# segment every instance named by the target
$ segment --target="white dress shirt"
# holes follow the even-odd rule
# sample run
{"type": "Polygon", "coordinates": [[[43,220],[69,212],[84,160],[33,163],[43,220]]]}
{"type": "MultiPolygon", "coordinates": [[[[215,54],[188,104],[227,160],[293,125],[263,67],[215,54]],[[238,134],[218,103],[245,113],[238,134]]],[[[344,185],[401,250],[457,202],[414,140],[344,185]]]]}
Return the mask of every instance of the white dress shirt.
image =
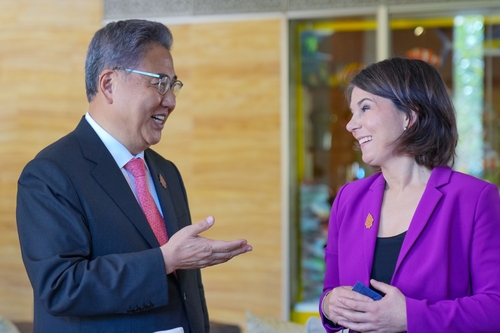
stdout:
{"type": "Polygon", "coordinates": [[[131,173],[125,170],[124,166],[133,158],[141,158],[144,162],[147,176],[146,179],[149,190],[161,214],[163,215],[156,191],[154,186],[152,177],[144,157],[144,150],[135,156],[131,154],[125,146],[110,134],[95,121],[87,111],[85,118],[90,125],[95,131],[99,137],[113,157],[118,166],[119,167],[137,199],[138,199],[136,190],[134,178],[131,173]]]}

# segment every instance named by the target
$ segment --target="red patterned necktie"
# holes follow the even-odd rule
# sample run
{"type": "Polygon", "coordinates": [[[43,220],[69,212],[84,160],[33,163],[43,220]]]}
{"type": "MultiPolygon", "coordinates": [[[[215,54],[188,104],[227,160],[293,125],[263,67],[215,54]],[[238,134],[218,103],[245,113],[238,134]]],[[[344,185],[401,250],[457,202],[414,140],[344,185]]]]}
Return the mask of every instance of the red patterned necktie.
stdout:
{"type": "Polygon", "coordinates": [[[146,175],[144,163],[141,158],[133,158],[123,167],[131,173],[134,178],[136,190],[139,202],[146,217],[157,239],[161,245],[165,244],[168,240],[168,238],[165,223],[148,188],[146,180],[146,175]]]}

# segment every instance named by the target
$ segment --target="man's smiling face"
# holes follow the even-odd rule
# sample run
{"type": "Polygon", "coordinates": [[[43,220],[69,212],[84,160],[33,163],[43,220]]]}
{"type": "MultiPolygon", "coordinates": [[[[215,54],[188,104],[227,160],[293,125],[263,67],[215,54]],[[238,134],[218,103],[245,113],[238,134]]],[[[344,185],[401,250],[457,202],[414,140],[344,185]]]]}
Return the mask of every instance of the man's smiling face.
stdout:
{"type": "MultiPolygon", "coordinates": [[[[114,130],[112,134],[134,155],[159,142],[164,125],[168,117],[175,107],[176,103],[174,94],[169,90],[163,96],[157,91],[157,84],[160,79],[135,73],[118,70],[117,75],[117,82],[114,86],[113,95],[113,103],[116,103],[114,114],[116,121],[113,126],[114,130]]],[[[161,45],[153,45],[146,53],[142,62],[134,69],[146,72],[168,75],[172,80],[176,79],[171,53],[161,45]]]]}

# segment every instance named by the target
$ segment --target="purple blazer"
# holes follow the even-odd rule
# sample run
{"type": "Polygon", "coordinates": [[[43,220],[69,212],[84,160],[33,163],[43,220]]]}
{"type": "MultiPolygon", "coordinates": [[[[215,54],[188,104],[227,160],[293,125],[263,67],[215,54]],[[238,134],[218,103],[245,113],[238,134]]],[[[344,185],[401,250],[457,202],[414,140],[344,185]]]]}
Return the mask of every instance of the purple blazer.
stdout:
{"type": "MultiPolygon", "coordinates": [[[[500,198],[497,186],[471,176],[454,171],[447,167],[437,167],[433,171],[409,227],[398,258],[391,284],[399,288],[406,297],[408,332],[500,332],[500,198]]],[[[338,286],[352,286],[358,280],[368,285],[371,272],[385,182],[382,174],[378,173],[370,177],[344,185],[338,193],[332,208],[329,224],[328,241],[325,250],[326,271],[324,283],[324,291],[320,304],[326,292],[338,286]],[[364,225],[370,213],[373,218],[372,226],[364,225]]],[[[328,333],[339,330],[325,324],[328,333]]]]}

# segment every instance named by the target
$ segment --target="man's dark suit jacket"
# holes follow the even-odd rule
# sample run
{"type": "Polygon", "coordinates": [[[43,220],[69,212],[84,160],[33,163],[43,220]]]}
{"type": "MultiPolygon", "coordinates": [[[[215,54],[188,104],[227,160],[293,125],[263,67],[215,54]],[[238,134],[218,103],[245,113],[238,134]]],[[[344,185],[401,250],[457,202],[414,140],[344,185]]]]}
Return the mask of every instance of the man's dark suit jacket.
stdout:
{"type": "MultiPolygon", "coordinates": [[[[107,332],[152,332],[184,325],[185,332],[209,332],[209,323],[200,270],[177,270],[177,279],[171,274],[167,276],[159,245],[130,187],[109,151],[86,120],[82,119],[74,131],[41,151],[23,170],[18,183],[17,210],[17,222],[23,260],[34,291],[34,332],[107,332]]],[[[185,188],[177,168],[152,150],[146,149],[145,158],[152,176],[170,236],[191,223],[185,188]]]]}

